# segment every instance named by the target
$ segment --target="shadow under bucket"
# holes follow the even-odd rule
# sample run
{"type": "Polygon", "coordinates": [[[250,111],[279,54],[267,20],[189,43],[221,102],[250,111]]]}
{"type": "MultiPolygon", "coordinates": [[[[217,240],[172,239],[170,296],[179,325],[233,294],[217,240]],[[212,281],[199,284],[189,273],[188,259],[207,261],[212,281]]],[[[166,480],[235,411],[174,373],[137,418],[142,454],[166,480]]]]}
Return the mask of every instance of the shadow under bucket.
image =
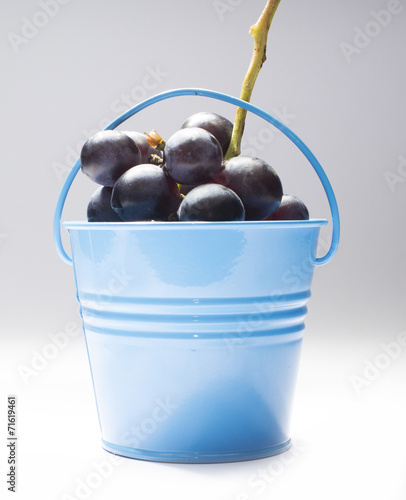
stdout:
{"type": "MultiPolygon", "coordinates": [[[[336,252],[339,236],[338,208],[330,185],[318,162],[298,138],[275,119],[252,105],[223,94],[197,89],[182,89],[161,94],[135,107],[106,128],[114,128],[134,113],[154,102],[178,95],[202,95],[230,102],[254,112],[279,128],[297,144],[315,168],[327,194],[334,222],[331,248],[323,258],[316,258],[319,231],[326,220],[237,222],[211,223],[203,222],[63,223],[70,233],[73,266],[104,448],[121,456],[158,461],[203,463],[236,461],[270,456],[288,449],[290,445],[289,428],[308,299],[315,266],[326,263],[336,252]]],[[[66,195],[81,164],[78,159],[62,191],[55,215],[54,226],[56,244],[62,259],[71,262],[62,246],[60,235],[60,219],[66,195]]]]}

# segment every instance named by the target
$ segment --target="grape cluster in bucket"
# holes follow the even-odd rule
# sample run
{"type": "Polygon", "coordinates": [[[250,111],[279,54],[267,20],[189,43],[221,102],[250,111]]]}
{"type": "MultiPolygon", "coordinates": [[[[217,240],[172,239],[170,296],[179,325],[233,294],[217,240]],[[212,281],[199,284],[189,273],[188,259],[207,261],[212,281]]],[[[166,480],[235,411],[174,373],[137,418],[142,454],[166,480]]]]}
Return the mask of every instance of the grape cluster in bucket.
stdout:
{"type": "Polygon", "coordinates": [[[101,185],[93,194],[87,208],[88,222],[175,221],[227,221],[304,220],[309,219],[309,213],[303,202],[295,196],[284,194],[280,178],[273,168],[264,160],[251,156],[236,156],[224,161],[231,139],[233,125],[229,120],[215,113],[201,112],[190,116],[183,124],[166,142],[154,130],[148,134],[129,131],[105,130],[97,133],[86,141],[81,152],[81,169],[90,179],[101,185]]]}

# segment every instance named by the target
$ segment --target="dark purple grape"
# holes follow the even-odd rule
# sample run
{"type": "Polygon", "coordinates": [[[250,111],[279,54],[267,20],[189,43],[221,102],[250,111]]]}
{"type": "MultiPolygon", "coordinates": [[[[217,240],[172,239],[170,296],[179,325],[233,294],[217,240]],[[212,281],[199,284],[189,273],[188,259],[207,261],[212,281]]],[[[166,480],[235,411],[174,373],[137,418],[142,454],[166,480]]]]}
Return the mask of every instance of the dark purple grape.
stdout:
{"type": "Polygon", "coordinates": [[[145,134],[139,132],[133,131],[122,131],[127,135],[135,142],[139,149],[141,154],[141,159],[140,163],[145,164],[150,163],[150,159],[151,155],[157,155],[162,158],[163,155],[162,152],[156,149],[149,144],[146,138],[145,134]]]}
{"type": "Polygon", "coordinates": [[[88,139],[83,146],[81,153],[81,167],[83,172],[95,182],[104,186],[112,187],[117,179],[127,170],[141,162],[141,154],[139,148],[131,138],[122,132],[114,130],[105,130],[97,133],[88,139]]]}
{"type": "Polygon", "coordinates": [[[197,127],[191,127],[179,130],[172,135],[166,143],[164,154],[165,168],[171,177],[178,183],[189,185],[195,185],[209,182],[220,171],[222,162],[223,156],[220,144],[214,136],[205,130],[197,127]]]}
{"type": "Polygon", "coordinates": [[[219,142],[222,149],[223,155],[225,155],[228,149],[230,142],[233,128],[233,124],[227,119],[215,113],[209,112],[198,112],[189,117],[182,125],[181,128],[196,127],[204,129],[213,135],[219,142]]]}
{"type": "Polygon", "coordinates": [[[87,214],[88,222],[122,222],[122,219],[118,215],[113,209],[111,205],[112,188],[110,187],[101,186],[94,192],[91,198],[87,208],[87,214]]]}
{"type": "Polygon", "coordinates": [[[309,212],[305,204],[298,198],[292,195],[284,194],[282,198],[281,202],[279,206],[274,213],[270,216],[270,220],[309,220],[309,212]]]}
{"type": "Polygon", "coordinates": [[[143,164],[132,168],[125,172],[117,181],[114,186],[113,190],[111,203],[113,208],[123,221],[138,221],[165,220],[174,212],[178,209],[181,199],[180,193],[176,182],[166,174],[163,169],[158,166],[150,164],[143,164]]]}
{"type": "Polygon", "coordinates": [[[282,185],[279,177],[273,168],[264,161],[255,157],[243,156],[238,156],[225,161],[219,174],[212,181],[225,186],[233,190],[241,199],[245,208],[245,220],[264,220],[276,210],[280,203],[283,194],[282,185]]]}
{"type": "Polygon", "coordinates": [[[230,189],[218,184],[209,183],[197,186],[188,193],[183,200],[179,208],[178,213],[179,221],[243,221],[245,213],[243,203],[236,193],[230,189]]]}

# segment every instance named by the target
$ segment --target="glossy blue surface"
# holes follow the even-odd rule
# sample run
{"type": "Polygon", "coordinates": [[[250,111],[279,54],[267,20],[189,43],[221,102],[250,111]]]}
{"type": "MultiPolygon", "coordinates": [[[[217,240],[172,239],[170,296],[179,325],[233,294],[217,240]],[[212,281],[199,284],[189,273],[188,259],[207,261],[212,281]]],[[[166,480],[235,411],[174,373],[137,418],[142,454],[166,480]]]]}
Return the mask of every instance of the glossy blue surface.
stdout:
{"type": "Polygon", "coordinates": [[[290,444],[289,428],[305,318],[314,268],[319,229],[327,221],[311,220],[290,222],[161,223],[96,223],[78,222],[64,223],[70,234],[75,276],[101,428],[103,446],[109,451],[128,457],[171,462],[221,462],[259,458],[284,451],[290,444]]]}

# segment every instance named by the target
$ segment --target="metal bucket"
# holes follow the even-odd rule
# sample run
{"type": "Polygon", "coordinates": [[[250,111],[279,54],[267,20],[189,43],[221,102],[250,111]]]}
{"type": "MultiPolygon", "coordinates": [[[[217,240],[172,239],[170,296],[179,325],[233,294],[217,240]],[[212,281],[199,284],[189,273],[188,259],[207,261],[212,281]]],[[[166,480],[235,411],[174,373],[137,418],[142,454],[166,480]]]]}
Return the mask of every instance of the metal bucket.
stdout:
{"type": "Polygon", "coordinates": [[[267,457],[286,450],[290,445],[289,428],[305,318],[314,268],[329,261],[336,253],[339,237],[339,217],[335,197],[325,173],[313,155],[297,136],[272,116],[244,101],[212,91],[197,89],[181,89],[157,95],[134,107],[107,127],[114,128],[138,111],[163,99],[185,95],[201,95],[232,103],[257,114],[278,128],[298,146],[316,170],[328,197],[333,221],[332,244],[325,257],[316,258],[319,230],[326,220],[237,222],[211,223],[203,222],[63,223],[70,233],[72,261],[63,249],[60,232],[60,219],[67,192],[80,166],[78,159],[63,187],[55,214],[54,227],[56,246],[62,258],[73,263],[76,284],[100,424],[103,448],[111,452],[126,457],[169,462],[225,462],[267,457]]]}

